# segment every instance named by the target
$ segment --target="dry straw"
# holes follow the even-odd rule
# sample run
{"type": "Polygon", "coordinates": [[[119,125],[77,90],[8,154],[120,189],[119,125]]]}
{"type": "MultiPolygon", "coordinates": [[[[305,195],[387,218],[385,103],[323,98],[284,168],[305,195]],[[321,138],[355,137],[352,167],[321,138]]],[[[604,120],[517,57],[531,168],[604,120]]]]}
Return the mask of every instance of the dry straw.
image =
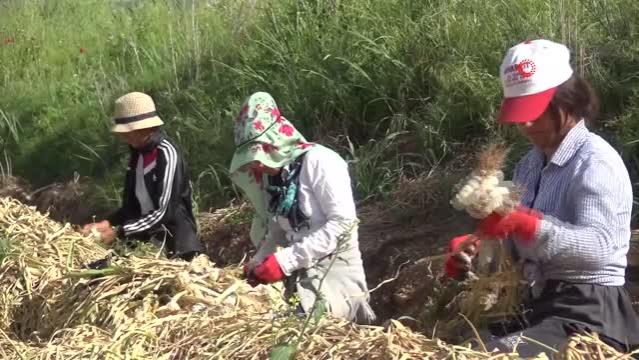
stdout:
{"type": "MultiPolygon", "coordinates": [[[[1,263],[2,322],[0,330],[0,358],[7,359],[265,359],[274,345],[297,336],[303,320],[287,311],[274,287],[266,286],[252,288],[239,278],[239,267],[217,268],[203,256],[188,262],[139,257],[115,258],[108,269],[96,270],[83,269],[84,264],[107,255],[108,251],[89,238],[83,238],[67,226],[60,225],[14,200],[3,197],[0,201],[0,235],[10,243],[10,249],[1,263]]],[[[515,359],[517,354],[490,354],[459,346],[453,346],[412,331],[393,320],[388,327],[361,326],[324,316],[300,337],[298,359],[515,359]]],[[[564,353],[567,359],[588,359],[601,354],[619,355],[595,338],[577,338],[564,353]]]]}

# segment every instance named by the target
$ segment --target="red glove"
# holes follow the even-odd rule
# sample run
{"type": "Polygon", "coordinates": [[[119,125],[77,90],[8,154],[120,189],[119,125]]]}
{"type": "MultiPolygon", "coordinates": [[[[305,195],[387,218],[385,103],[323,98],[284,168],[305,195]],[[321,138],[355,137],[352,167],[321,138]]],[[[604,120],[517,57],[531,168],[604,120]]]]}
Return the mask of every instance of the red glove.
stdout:
{"type": "Polygon", "coordinates": [[[250,270],[248,264],[244,264],[244,277],[247,281],[248,284],[253,287],[254,287],[260,284],[259,283],[255,277],[255,276],[252,270],[250,270]]]}
{"type": "Polygon", "coordinates": [[[259,283],[265,284],[272,283],[276,282],[285,278],[285,275],[282,270],[277,260],[273,254],[271,254],[266,257],[266,259],[252,270],[247,277],[247,278],[251,284],[251,276],[259,283]]]}
{"type": "MultiPolygon", "coordinates": [[[[458,254],[448,256],[444,265],[444,271],[447,277],[456,279],[468,271],[467,267],[471,264],[464,264],[464,260],[460,258],[458,254]]],[[[472,255],[475,256],[479,247],[480,240],[471,243],[469,240],[470,234],[463,235],[454,238],[449,242],[448,252],[465,252],[468,259],[472,259],[471,255],[465,250],[473,244],[475,248],[472,255]]]]}
{"type": "Polygon", "coordinates": [[[540,222],[543,216],[541,213],[531,209],[521,207],[504,216],[494,213],[482,220],[478,226],[478,230],[482,235],[499,239],[504,239],[512,235],[517,239],[526,244],[532,243],[540,226],[540,222]]]}

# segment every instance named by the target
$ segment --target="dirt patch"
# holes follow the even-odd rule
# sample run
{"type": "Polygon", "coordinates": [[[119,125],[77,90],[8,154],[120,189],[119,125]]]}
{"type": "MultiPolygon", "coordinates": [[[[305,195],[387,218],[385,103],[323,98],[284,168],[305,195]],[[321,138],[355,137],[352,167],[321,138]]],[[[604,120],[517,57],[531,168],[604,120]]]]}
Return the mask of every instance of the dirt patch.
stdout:
{"type": "Polygon", "coordinates": [[[99,197],[99,190],[92,180],[86,177],[76,177],[70,181],[52,184],[37,190],[32,195],[32,204],[35,205],[37,210],[42,213],[48,213],[51,218],[60,222],[68,222],[75,225],[81,225],[98,220],[103,219],[108,213],[108,209],[101,205],[99,197]]]}
{"type": "Polygon", "coordinates": [[[97,219],[102,219],[108,212],[99,199],[99,189],[90,178],[77,176],[66,182],[53,183],[34,190],[30,184],[22,178],[11,176],[0,176],[0,197],[11,197],[23,203],[34,207],[42,214],[48,213],[49,217],[59,222],[68,222],[74,225],[81,225],[97,219]]]}
{"type": "Polygon", "coordinates": [[[386,280],[395,279],[382,285],[371,294],[371,303],[376,312],[381,319],[396,318],[403,316],[416,316],[419,309],[427,299],[428,294],[432,292],[433,287],[438,286],[440,273],[444,259],[439,257],[432,260],[428,258],[445,253],[447,243],[452,235],[450,231],[443,231],[444,228],[455,229],[462,232],[468,226],[454,217],[442,218],[435,220],[433,216],[425,218],[423,222],[411,223],[400,222],[386,225],[384,230],[378,229],[376,225],[364,223],[360,229],[360,244],[370,289],[374,289],[379,284],[386,280]]]}
{"type": "Polygon", "coordinates": [[[360,244],[369,287],[373,291],[371,295],[371,304],[382,323],[389,318],[398,319],[412,328],[431,334],[436,330],[436,324],[442,317],[439,312],[445,313],[447,304],[460,292],[456,284],[442,278],[441,271],[445,258],[439,255],[446,253],[448,241],[454,236],[466,233],[472,229],[473,223],[470,218],[452,208],[449,204],[453,184],[462,178],[464,174],[448,172],[448,176],[437,176],[438,174],[410,180],[403,180],[397,190],[388,201],[362,206],[360,210],[361,225],[360,230],[360,244]]]}
{"type": "Polygon", "coordinates": [[[634,308],[639,312],[639,230],[634,230],[633,233],[628,254],[628,266],[626,269],[626,287],[633,301],[634,308]]]}
{"type": "Polygon", "coordinates": [[[204,245],[206,254],[208,255],[212,262],[221,267],[240,264],[245,258],[249,257],[255,252],[249,237],[251,218],[253,213],[251,207],[245,203],[238,205],[231,205],[225,208],[219,209],[212,212],[205,212],[198,215],[198,220],[200,237],[204,245]]]}
{"type": "Polygon", "coordinates": [[[9,175],[0,176],[0,197],[10,197],[15,199],[23,203],[27,204],[31,203],[31,187],[29,183],[25,180],[18,177],[13,176],[9,175]]]}

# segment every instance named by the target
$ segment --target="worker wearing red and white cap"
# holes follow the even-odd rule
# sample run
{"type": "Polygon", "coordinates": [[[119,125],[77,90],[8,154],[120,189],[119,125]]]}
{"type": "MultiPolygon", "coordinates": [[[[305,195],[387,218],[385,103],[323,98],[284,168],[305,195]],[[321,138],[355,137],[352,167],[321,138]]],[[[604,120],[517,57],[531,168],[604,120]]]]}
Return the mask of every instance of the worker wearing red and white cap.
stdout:
{"type": "MultiPolygon", "coordinates": [[[[533,356],[548,349],[544,346],[561,348],[572,333],[596,331],[604,341],[621,351],[639,345],[639,320],[624,289],[626,260],[631,232],[630,224],[633,201],[632,187],[627,170],[618,152],[603,139],[589,130],[587,125],[595,118],[598,108],[597,96],[586,80],[574,72],[570,64],[570,51],[563,45],[547,40],[535,40],[521,43],[509,49],[499,70],[504,94],[498,121],[502,124],[516,126],[532,145],[532,149],[520,160],[515,169],[513,181],[524,189],[522,207],[504,216],[493,214],[479,223],[478,232],[484,234],[486,239],[508,239],[515,257],[523,263],[524,275],[531,285],[530,297],[525,302],[526,314],[512,323],[491,327],[487,346],[510,352],[516,346],[520,356],[533,356]]],[[[469,270],[469,256],[459,256],[448,259],[445,270],[449,276],[456,277],[469,270]]],[[[453,248],[460,245],[461,236],[450,242],[453,248]]]]}

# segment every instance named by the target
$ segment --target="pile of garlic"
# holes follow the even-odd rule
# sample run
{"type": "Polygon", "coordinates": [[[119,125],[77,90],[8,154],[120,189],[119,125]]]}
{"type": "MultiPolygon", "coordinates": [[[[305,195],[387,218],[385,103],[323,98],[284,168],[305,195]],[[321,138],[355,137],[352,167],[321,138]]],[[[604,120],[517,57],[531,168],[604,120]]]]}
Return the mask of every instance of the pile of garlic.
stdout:
{"type": "Polygon", "coordinates": [[[501,170],[489,171],[474,171],[470,176],[467,181],[451,201],[452,206],[457,210],[465,210],[472,217],[478,219],[482,219],[494,212],[504,215],[508,213],[517,205],[516,198],[513,193],[515,189],[514,184],[510,181],[504,181],[504,174],[501,170]]]}

